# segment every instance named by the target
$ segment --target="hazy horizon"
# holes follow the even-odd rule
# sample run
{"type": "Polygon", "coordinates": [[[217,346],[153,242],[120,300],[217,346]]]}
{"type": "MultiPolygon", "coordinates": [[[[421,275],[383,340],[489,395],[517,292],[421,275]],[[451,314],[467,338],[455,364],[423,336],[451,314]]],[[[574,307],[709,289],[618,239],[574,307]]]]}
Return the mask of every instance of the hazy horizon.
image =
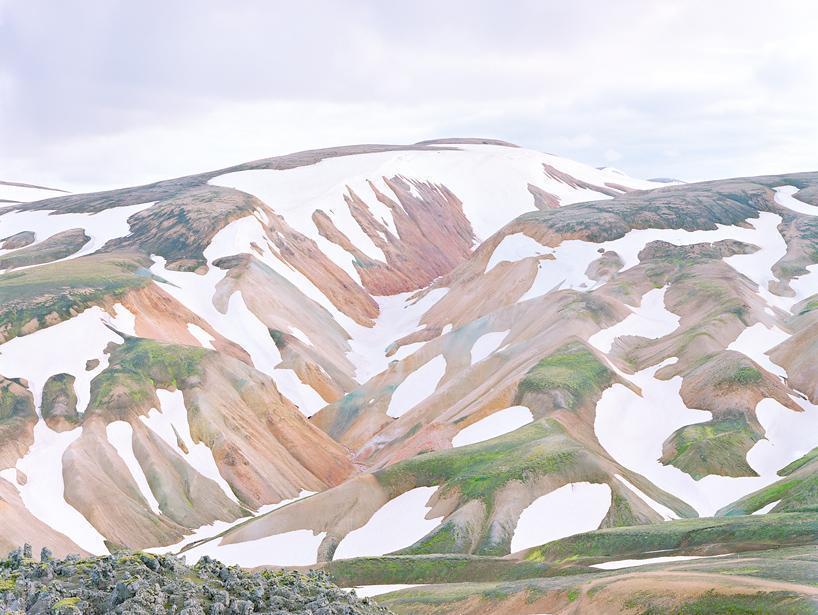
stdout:
{"type": "Polygon", "coordinates": [[[316,2],[299,6],[278,2],[152,2],[134,3],[91,1],[77,4],[0,0],[0,180],[38,183],[79,190],[143,183],[293,151],[355,143],[410,143],[426,139],[457,136],[498,138],[599,166],[612,165],[636,177],[674,177],[691,180],[818,169],[818,106],[818,55],[811,30],[818,16],[818,5],[808,2],[685,2],[673,7],[666,3],[532,2],[415,2],[392,11],[377,2],[316,2]]]}

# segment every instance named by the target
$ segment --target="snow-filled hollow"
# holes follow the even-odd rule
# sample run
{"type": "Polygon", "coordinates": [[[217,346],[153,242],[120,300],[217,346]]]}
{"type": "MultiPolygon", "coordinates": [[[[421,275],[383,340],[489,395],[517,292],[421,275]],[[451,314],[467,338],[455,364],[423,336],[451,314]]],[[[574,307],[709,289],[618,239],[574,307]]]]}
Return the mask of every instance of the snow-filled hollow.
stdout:
{"type": "Polygon", "coordinates": [[[389,501],[376,511],[365,525],[347,534],[340,542],[333,556],[333,560],[372,556],[380,556],[410,546],[422,538],[439,525],[439,518],[427,519],[430,508],[428,504],[438,487],[417,487],[398,496],[389,501]]]}
{"type": "Polygon", "coordinates": [[[503,342],[509,334],[510,330],[495,332],[489,332],[479,337],[472,346],[470,353],[471,365],[478,363],[493,353],[502,346],[503,342]]]}
{"type": "Polygon", "coordinates": [[[442,355],[438,355],[408,375],[397,387],[391,396],[387,410],[387,415],[394,418],[398,418],[422,402],[434,393],[446,370],[446,361],[442,355]]]}
{"type": "Polygon", "coordinates": [[[600,351],[609,353],[617,337],[626,336],[637,336],[649,339],[657,339],[674,332],[679,327],[680,317],[665,308],[665,297],[667,286],[648,291],[642,298],[640,304],[637,308],[630,308],[631,312],[626,318],[614,325],[598,332],[589,338],[589,343],[600,351]]]}
{"type": "Polygon", "coordinates": [[[533,501],[520,515],[511,540],[510,550],[513,553],[576,534],[597,529],[606,515],[611,505],[611,488],[606,484],[580,482],[567,484],[533,501]]]}
{"type": "Polygon", "coordinates": [[[513,406],[498,411],[464,428],[455,435],[452,440],[452,447],[456,448],[488,440],[511,432],[533,421],[533,417],[530,409],[524,406],[513,406]]]}

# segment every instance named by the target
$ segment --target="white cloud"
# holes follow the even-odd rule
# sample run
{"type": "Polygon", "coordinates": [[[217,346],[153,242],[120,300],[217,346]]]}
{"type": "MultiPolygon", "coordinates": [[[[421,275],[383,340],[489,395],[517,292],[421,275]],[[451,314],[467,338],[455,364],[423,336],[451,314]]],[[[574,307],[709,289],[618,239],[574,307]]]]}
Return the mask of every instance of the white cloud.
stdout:
{"type": "Polygon", "coordinates": [[[0,178],[85,188],[133,183],[204,170],[293,150],[357,142],[408,142],[441,136],[492,136],[598,164],[614,161],[630,174],[694,179],[818,168],[818,52],[812,30],[818,16],[818,4],[807,2],[724,2],[646,3],[637,1],[552,3],[488,1],[435,3],[423,0],[395,7],[372,1],[293,3],[244,0],[236,3],[127,2],[103,1],[66,5],[29,0],[20,3],[0,2],[0,178]]]}

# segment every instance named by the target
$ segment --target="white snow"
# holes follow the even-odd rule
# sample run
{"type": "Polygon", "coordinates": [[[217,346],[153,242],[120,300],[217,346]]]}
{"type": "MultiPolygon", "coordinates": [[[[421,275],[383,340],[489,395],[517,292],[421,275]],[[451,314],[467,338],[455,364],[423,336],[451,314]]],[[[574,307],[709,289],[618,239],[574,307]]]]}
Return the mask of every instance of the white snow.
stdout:
{"type": "MultiPolygon", "coordinates": [[[[595,243],[579,240],[566,240],[550,250],[555,259],[541,259],[538,264],[537,276],[528,291],[521,297],[520,301],[536,298],[556,289],[591,290],[603,284],[589,278],[586,274],[588,267],[602,252],[611,251],[616,252],[624,262],[620,271],[625,271],[638,264],[638,253],[651,241],[663,241],[679,246],[709,243],[727,239],[731,239],[758,246],[762,249],[751,254],[726,257],[724,261],[758,285],[760,295],[771,305],[787,310],[797,301],[807,296],[797,291],[797,297],[782,297],[769,292],[768,283],[776,280],[770,268],[786,254],[786,243],[777,228],[783,218],[770,212],[759,212],[759,217],[747,219],[750,228],[717,224],[715,230],[688,231],[680,229],[633,229],[618,239],[600,243],[595,243]]],[[[540,255],[546,248],[535,243],[512,241],[512,248],[502,256],[507,261],[512,252],[519,259],[540,255]]],[[[809,289],[818,289],[818,266],[801,280],[805,292],[809,289]]]]}
{"type": "Polygon", "coordinates": [[[394,360],[392,361],[399,360],[398,361],[409,356],[425,344],[425,342],[417,342],[409,344],[403,345],[388,359],[394,360]]]}
{"type": "Polygon", "coordinates": [[[387,411],[388,416],[398,418],[434,393],[446,370],[446,361],[443,355],[437,355],[418,369],[408,375],[395,389],[390,399],[387,411]]]}
{"type": "Polygon", "coordinates": [[[513,431],[533,421],[533,416],[529,408],[522,406],[513,406],[498,411],[466,427],[456,434],[452,440],[452,448],[464,446],[487,440],[513,431]]]}
{"type": "Polygon", "coordinates": [[[239,502],[229,485],[221,475],[210,448],[202,442],[194,443],[190,430],[187,412],[182,391],[171,391],[160,389],[156,392],[160,402],[161,412],[153,407],[146,416],[139,416],[143,423],[167,443],[171,448],[175,450],[200,474],[216,482],[228,498],[237,503],[239,502]],[[187,454],[177,445],[180,440],[188,450],[187,454]]]}
{"type": "Polygon", "coordinates": [[[426,518],[431,506],[427,504],[438,487],[419,487],[406,492],[384,504],[369,520],[364,526],[349,533],[340,542],[334,554],[333,560],[369,556],[380,556],[410,546],[425,536],[439,524],[439,517],[432,519],[426,518]]]}
{"type": "Polygon", "coordinates": [[[216,340],[209,333],[199,326],[192,323],[188,323],[187,328],[190,333],[195,337],[202,347],[209,349],[214,349],[212,342],[216,340]]]}
{"type": "Polygon", "coordinates": [[[580,482],[567,484],[533,501],[520,515],[511,542],[510,549],[512,553],[579,533],[597,529],[609,510],[611,502],[611,488],[606,484],[599,484],[587,482],[580,482]]]}
{"type": "Polygon", "coordinates": [[[308,336],[301,330],[293,326],[289,326],[290,333],[297,339],[303,343],[308,346],[313,346],[312,342],[310,341],[308,336]]]}
{"type": "Polygon", "coordinates": [[[106,428],[107,439],[115,449],[127,466],[142,495],[147,502],[151,510],[156,514],[161,514],[158,502],[152,492],[144,472],[133,451],[133,429],[127,421],[115,421],[108,424],[106,428]]]}
{"type": "Polygon", "coordinates": [[[723,555],[705,556],[665,556],[641,559],[629,559],[612,561],[591,565],[591,567],[604,570],[615,570],[625,568],[643,566],[653,564],[709,558],[718,557],[723,557],[730,554],[721,554],[723,555]]]}
{"type": "Polygon", "coordinates": [[[473,365],[481,361],[496,351],[500,347],[510,331],[509,329],[503,331],[486,333],[477,339],[474,343],[471,349],[471,364],[473,365]]]}
{"type": "Polygon", "coordinates": [[[730,477],[710,475],[697,481],[674,466],[661,464],[662,444],[675,430],[686,425],[708,421],[712,417],[709,412],[686,408],[679,394],[682,380],[679,376],[663,382],[653,376],[659,369],[675,360],[671,359],[656,366],[647,368],[628,377],[643,392],[641,397],[624,385],[616,384],[603,393],[596,410],[595,430],[600,443],[616,461],[691,505],[702,516],[712,516],[719,509],[734,501],[779,479],[775,472],[815,447],[818,441],[818,407],[797,397],[791,397],[805,412],[795,412],[770,399],[761,400],[756,408],[756,413],[767,437],[757,442],[747,455],[748,464],[758,473],[758,477],[730,477]]]}
{"type": "Polygon", "coordinates": [[[805,215],[814,216],[818,215],[818,207],[806,203],[795,198],[794,194],[798,192],[799,188],[792,186],[783,186],[775,188],[774,202],[789,209],[805,215]]]}
{"type": "Polygon", "coordinates": [[[349,342],[351,350],[347,356],[356,368],[355,379],[360,383],[364,383],[374,376],[384,371],[395,357],[387,357],[385,353],[388,346],[395,341],[417,330],[422,316],[448,292],[447,288],[432,289],[418,300],[411,300],[415,293],[408,292],[391,296],[374,296],[379,306],[379,314],[373,327],[365,327],[352,323],[343,325],[351,337],[349,342]]]}
{"type": "Polygon", "coordinates": [[[643,296],[639,307],[635,308],[628,306],[632,313],[619,323],[598,332],[589,338],[589,343],[603,352],[609,353],[616,337],[628,335],[638,336],[650,339],[657,339],[671,333],[677,329],[680,321],[680,317],[666,309],[664,299],[668,286],[661,288],[652,289],[643,296]]]}
{"type": "Polygon", "coordinates": [[[103,351],[110,342],[121,343],[123,339],[104,325],[108,323],[125,333],[134,334],[133,329],[134,316],[120,304],[116,304],[113,318],[97,306],[87,309],[75,317],[27,335],[14,338],[0,346],[0,373],[8,378],[21,377],[26,379],[34,397],[35,405],[39,408],[42,396],[42,388],[49,377],[61,373],[68,373],[75,377],[74,387],[77,395],[77,408],[80,413],[84,412],[90,400],[90,385],[92,378],[108,366],[108,357],[103,351]],[[86,361],[97,358],[100,362],[94,370],[86,371],[86,361]]]}
{"type": "Polygon", "coordinates": [[[679,519],[679,517],[674,511],[658,502],[646,494],[626,479],[618,474],[615,474],[615,478],[638,496],[665,520],[679,519]]]}
{"type": "MultiPolygon", "coordinates": [[[[388,197],[398,201],[382,179],[397,176],[444,186],[458,197],[479,241],[484,240],[516,216],[535,209],[533,196],[528,190],[528,184],[536,185],[557,196],[562,204],[610,198],[600,192],[575,188],[546,176],[543,167],[544,162],[578,178],[602,186],[611,179],[609,174],[578,163],[531,150],[490,145],[457,145],[457,150],[393,151],[326,158],[312,165],[283,170],[252,170],[227,174],[210,179],[211,184],[232,187],[253,194],[284,216],[292,227],[315,241],[332,260],[345,267],[351,264],[352,256],[319,235],[312,219],[313,212],[321,208],[359,249],[371,257],[384,260],[383,255],[352,217],[343,198],[350,188],[363,200],[372,212],[392,233],[396,232],[391,210],[378,202],[369,182],[388,197]]],[[[653,188],[660,184],[618,177],[616,181],[638,188],[653,188]]],[[[410,191],[417,197],[418,191],[410,186],[410,191]]]]}
{"type": "MultiPolygon", "coordinates": [[[[171,545],[146,549],[146,551],[157,554],[173,553],[178,554],[181,549],[188,545],[217,536],[253,517],[260,516],[291,503],[315,494],[311,491],[302,490],[298,496],[294,498],[283,500],[275,504],[264,505],[253,515],[243,517],[231,522],[217,520],[210,524],[201,526],[186,536],[178,543],[171,545]]],[[[208,543],[200,547],[196,547],[180,554],[192,566],[203,554],[212,554],[209,550],[214,547],[218,548],[217,543],[208,543]]]]}
{"type": "Polygon", "coordinates": [[[789,334],[774,326],[770,328],[761,323],[756,323],[741,332],[737,339],[728,345],[727,349],[742,353],[771,373],[786,378],[786,372],[782,367],[772,362],[767,352],[789,338],[789,334]]]}
{"type": "Polygon", "coordinates": [[[371,597],[410,588],[424,586],[424,584],[386,584],[382,585],[369,585],[357,586],[349,588],[341,588],[348,591],[355,590],[356,595],[361,598],[366,597],[371,597]]]}
{"type": "MultiPolygon", "coordinates": [[[[229,224],[216,235],[203,253],[209,264],[208,272],[203,276],[195,273],[167,270],[164,258],[155,256],[151,271],[169,283],[158,283],[163,289],[204,320],[220,334],[243,347],[249,354],[256,368],[272,377],[281,393],[293,402],[305,416],[310,416],[327,404],[312,387],[302,382],[293,370],[278,368],[281,356],[265,325],[247,307],[239,290],[229,297],[226,313],[220,312],[213,303],[217,285],[225,276],[227,272],[212,265],[213,261],[222,257],[243,253],[259,256],[250,244],[255,242],[263,251],[262,261],[278,270],[292,271],[270,251],[268,242],[259,221],[255,216],[250,215],[229,224]]],[[[309,285],[299,285],[300,289],[309,295],[309,285]]],[[[326,297],[312,286],[326,302],[326,297]]],[[[335,310],[336,320],[341,315],[335,310]]]]}
{"type": "Polygon", "coordinates": [[[94,554],[106,554],[108,551],[104,543],[104,538],[81,513],[67,503],[64,498],[63,457],[66,450],[81,434],[81,428],[59,433],[50,429],[42,419],[34,426],[34,443],[23,458],[17,461],[16,467],[28,477],[26,484],[17,486],[21,497],[28,511],[55,530],[64,534],[82,548],[94,554]]]}
{"type": "Polygon", "coordinates": [[[514,262],[534,256],[539,256],[549,254],[553,254],[554,249],[543,245],[534,239],[523,233],[519,232],[504,236],[501,241],[494,250],[486,266],[485,272],[487,273],[493,269],[496,265],[502,262],[514,262]]]}
{"type": "Polygon", "coordinates": [[[0,216],[0,237],[6,237],[22,231],[33,231],[35,235],[35,244],[57,233],[75,228],[82,228],[91,239],[77,252],[61,260],[68,260],[92,253],[99,249],[110,240],[128,235],[131,231],[127,220],[130,216],[152,206],[155,202],[149,202],[129,206],[110,208],[94,214],[82,213],[72,213],[62,214],[52,211],[13,211],[0,216]]]}
{"type": "MultiPolygon", "coordinates": [[[[59,373],[67,373],[74,376],[78,412],[84,412],[90,400],[90,383],[93,377],[108,366],[108,356],[103,351],[110,342],[121,343],[123,339],[105,326],[106,321],[126,333],[133,333],[134,316],[118,303],[115,307],[116,317],[112,318],[99,307],[91,307],[75,317],[25,336],[15,338],[0,346],[0,373],[7,377],[21,377],[27,379],[39,415],[43,386],[49,377],[59,373]],[[88,359],[97,359],[101,362],[94,370],[88,371],[84,368],[88,359]]],[[[64,498],[62,458],[65,451],[81,434],[81,428],[61,433],[52,431],[41,418],[34,427],[34,443],[23,458],[17,461],[16,467],[28,477],[26,484],[18,487],[22,500],[31,514],[58,531],[65,534],[84,549],[93,553],[107,553],[102,536],[77,510],[67,504],[64,498]]]]}
{"type": "Polygon", "coordinates": [[[773,508],[779,504],[781,500],[773,501],[752,513],[754,515],[761,515],[769,513],[773,508]]]}
{"type": "Polygon", "coordinates": [[[222,544],[217,540],[206,542],[181,554],[190,566],[204,555],[216,558],[225,564],[246,567],[254,567],[267,565],[288,566],[307,566],[316,564],[318,548],[326,535],[325,531],[314,535],[312,530],[296,530],[249,541],[231,544],[222,544]]]}

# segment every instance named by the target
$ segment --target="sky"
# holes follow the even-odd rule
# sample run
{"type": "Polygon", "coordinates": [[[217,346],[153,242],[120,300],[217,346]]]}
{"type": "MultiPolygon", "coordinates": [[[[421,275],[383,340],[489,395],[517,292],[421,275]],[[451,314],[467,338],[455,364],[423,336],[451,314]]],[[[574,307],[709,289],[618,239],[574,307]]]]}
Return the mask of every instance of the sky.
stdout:
{"type": "Polygon", "coordinates": [[[457,136],[493,137],[600,166],[614,166],[638,178],[669,177],[691,180],[818,169],[818,1],[794,1],[500,0],[340,0],[231,0],[138,0],[0,0],[0,180],[32,182],[76,191],[138,184],[304,149],[355,143],[410,143],[426,139],[457,136]]]}

